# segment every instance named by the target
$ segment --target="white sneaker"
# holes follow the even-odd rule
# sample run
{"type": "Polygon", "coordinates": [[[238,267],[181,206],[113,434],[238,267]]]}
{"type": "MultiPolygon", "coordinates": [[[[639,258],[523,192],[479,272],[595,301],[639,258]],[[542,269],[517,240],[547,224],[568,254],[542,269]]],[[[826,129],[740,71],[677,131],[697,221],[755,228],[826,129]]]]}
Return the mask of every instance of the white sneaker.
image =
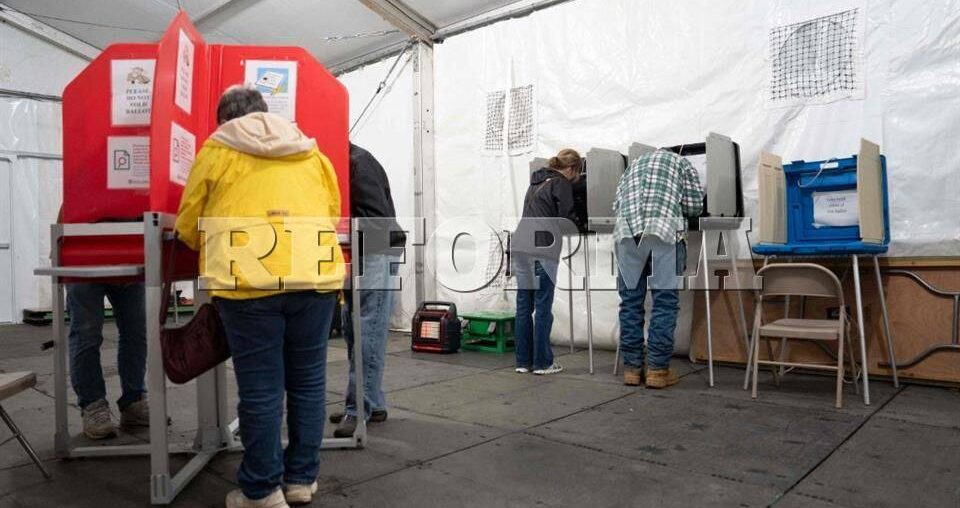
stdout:
{"type": "Polygon", "coordinates": [[[517,367],[514,372],[522,374],[529,373],[530,371],[531,370],[525,367],[517,367]]]}
{"type": "Polygon", "coordinates": [[[226,508],[290,508],[285,499],[282,490],[278,489],[263,499],[253,500],[246,497],[241,490],[235,490],[230,492],[227,496],[225,502],[226,508]]]}
{"type": "Polygon", "coordinates": [[[311,485],[297,484],[290,484],[284,485],[284,493],[287,503],[291,505],[302,505],[311,503],[312,497],[318,490],[318,486],[317,482],[313,482],[311,485]]]}
{"type": "Polygon", "coordinates": [[[110,408],[109,403],[103,398],[88,405],[82,410],[83,430],[84,434],[89,438],[95,440],[99,440],[115,436],[117,435],[117,431],[110,408]]]}
{"type": "Polygon", "coordinates": [[[532,372],[536,375],[546,375],[557,374],[563,370],[563,366],[558,363],[559,362],[555,362],[547,368],[541,369],[537,369],[532,372]]]}

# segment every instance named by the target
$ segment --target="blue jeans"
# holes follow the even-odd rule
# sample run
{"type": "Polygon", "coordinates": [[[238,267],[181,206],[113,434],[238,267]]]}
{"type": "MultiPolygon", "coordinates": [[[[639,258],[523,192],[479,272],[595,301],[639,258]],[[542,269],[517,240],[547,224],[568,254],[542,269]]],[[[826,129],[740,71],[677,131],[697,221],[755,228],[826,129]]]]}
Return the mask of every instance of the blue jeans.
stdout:
{"type": "Polygon", "coordinates": [[[281,483],[308,485],[316,480],[319,469],[319,452],[323,435],[325,411],[325,384],[326,348],[336,302],[336,294],[305,291],[286,293],[256,299],[240,300],[215,299],[230,345],[239,394],[238,412],[240,435],[245,450],[237,478],[244,494],[251,499],[262,499],[280,487],[281,483]],[[281,431],[285,392],[289,443],[286,450],[282,450],[281,431]]]}
{"type": "MultiPolygon", "coordinates": [[[[387,289],[389,276],[397,274],[398,256],[378,254],[363,256],[363,286],[377,289],[360,290],[363,369],[364,379],[364,407],[365,417],[368,421],[373,410],[386,410],[386,403],[382,384],[390,317],[392,312],[397,291],[387,289]]],[[[348,292],[342,315],[342,324],[348,352],[349,364],[349,377],[345,408],[346,415],[356,416],[356,401],[353,324],[352,320],[353,300],[348,292]]]]}
{"type": "Polygon", "coordinates": [[[517,296],[515,326],[515,350],[517,367],[544,369],[552,365],[554,358],[550,343],[550,337],[553,321],[552,309],[558,264],[557,260],[530,257],[519,253],[513,253],[513,271],[517,278],[517,296]]]}
{"type": "Polygon", "coordinates": [[[619,321],[620,327],[620,347],[624,365],[637,368],[644,367],[644,327],[645,315],[644,304],[649,274],[656,289],[651,290],[653,304],[646,346],[646,367],[657,369],[667,368],[673,353],[676,322],[679,307],[678,290],[670,288],[675,286],[677,274],[682,274],[686,256],[685,243],[669,244],[651,236],[637,246],[633,239],[625,239],[617,244],[618,274],[618,288],[620,299],[619,321]]]}
{"type": "Polygon", "coordinates": [[[122,393],[117,403],[121,411],[134,402],[138,401],[146,391],[145,385],[146,357],[147,352],[144,284],[138,283],[121,285],[98,283],[66,284],[68,310],[70,314],[69,344],[71,381],[81,408],[106,397],[106,390],[101,362],[100,349],[103,342],[104,296],[110,301],[119,333],[119,342],[117,363],[122,393]]]}

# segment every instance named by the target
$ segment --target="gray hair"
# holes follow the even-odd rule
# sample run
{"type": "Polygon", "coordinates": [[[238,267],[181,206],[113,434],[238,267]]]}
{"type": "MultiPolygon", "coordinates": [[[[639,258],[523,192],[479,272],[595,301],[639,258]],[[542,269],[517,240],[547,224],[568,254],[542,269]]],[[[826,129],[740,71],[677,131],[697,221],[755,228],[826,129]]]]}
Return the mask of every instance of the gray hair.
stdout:
{"type": "Polygon", "coordinates": [[[228,88],[221,97],[217,109],[217,124],[222,124],[234,119],[239,118],[251,113],[260,112],[268,112],[268,107],[260,92],[251,86],[247,85],[233,85],[228,88]]]}

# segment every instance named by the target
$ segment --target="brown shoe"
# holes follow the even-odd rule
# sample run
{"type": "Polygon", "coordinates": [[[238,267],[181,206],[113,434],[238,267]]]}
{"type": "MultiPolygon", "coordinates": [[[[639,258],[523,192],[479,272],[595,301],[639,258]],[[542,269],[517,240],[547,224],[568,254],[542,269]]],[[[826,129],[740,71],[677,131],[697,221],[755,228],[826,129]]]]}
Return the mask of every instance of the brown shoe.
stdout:
{"type": "Polygon", "coordinates": [[[643,369],[641,368],[626,366],[624,366],[623,383],[628,386],[639,386],[643,384],[643,369]]]}
{"type": "Polygon", "coordinates": [[[671,369],[665,368],[659,369],[648,369],[645,382],[647,388],[660,389],[674,385],[678,383],[679,379],[675,372],[671,369]]]}

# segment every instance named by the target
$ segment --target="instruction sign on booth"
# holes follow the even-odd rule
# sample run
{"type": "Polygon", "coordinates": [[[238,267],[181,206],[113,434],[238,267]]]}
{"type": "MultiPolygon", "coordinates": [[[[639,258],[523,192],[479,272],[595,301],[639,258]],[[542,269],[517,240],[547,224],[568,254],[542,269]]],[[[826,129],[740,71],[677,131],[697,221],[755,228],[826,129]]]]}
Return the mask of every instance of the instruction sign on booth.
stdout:
{"type": "MultiPolygon", "coordinates": [[[[341,195],[341,234],[349,231],[349,178],[348,97],[345,87],[301,47],[207,45],[184,12],[179,12],[157,44],[111,44],[68,85],[63,95],[64,169],[63,223],[86,223],[142,220],[144,212],[176,213],[193,162],[204,141],[217,128],[216,111],[220,95],[231,85],[250,83],[264,94],[270,111],[297,123],[305,134],[316,139],[319,150],[329,158],[336,171],[341,195]]],[[[143,241],[133,237],[66,239],[61,247],[61,264],[68,265],[143,263],[143,241]]]]}

